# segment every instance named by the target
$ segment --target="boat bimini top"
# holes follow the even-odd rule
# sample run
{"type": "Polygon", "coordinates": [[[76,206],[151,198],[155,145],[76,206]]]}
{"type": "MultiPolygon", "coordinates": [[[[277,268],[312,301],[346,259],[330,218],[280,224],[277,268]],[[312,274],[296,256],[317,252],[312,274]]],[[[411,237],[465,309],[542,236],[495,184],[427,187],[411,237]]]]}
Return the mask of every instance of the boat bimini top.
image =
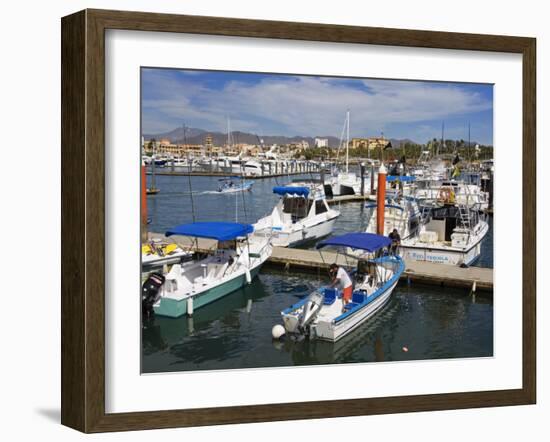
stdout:
{"type": "Polygon", "coordinates": [[[372,253],[390,245],[391,243],[391,239],[385,236],[369,233],[356,232],[358,233],[349,233],[342,235],[329,238],[317,244],[316,248],[319,249],[327,246],[344,247],[348,247],[352,249],[356,249],[365,250],[372,253]]]}
{"type": "Polygon", "coordinates": [[[303,186],[277,186],[273,188],[273,193],[283,196],[287,195],[294,196],[301,196],[307,198],[310,192],[310,188],[303,186]]]}
{"type": "Polygon", "coordinates": [[[195,222],[177,226],[169,230],[164,234],[168,237],[174,235],[188,236],[192,237],[214,239],[220,241],[229,241],[237,238],[246,236],[254,231],[252,224],[247,224],[228,222],[195,222]]]}

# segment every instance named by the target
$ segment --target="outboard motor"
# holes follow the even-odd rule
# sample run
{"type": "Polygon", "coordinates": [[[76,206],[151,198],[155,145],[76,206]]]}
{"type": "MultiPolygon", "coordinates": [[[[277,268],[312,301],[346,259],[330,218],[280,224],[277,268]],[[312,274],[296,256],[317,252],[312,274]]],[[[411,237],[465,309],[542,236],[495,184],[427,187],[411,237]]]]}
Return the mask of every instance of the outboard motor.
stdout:
{"type": "Polygon", "coordinates": [[[153,306],[159,298],[159,293],[160,289],[165,282],[165,278],[162,274],[158,273],[152,273],[148,278],[143,284],[142,289],[142,313],[144,317],[148,318],[154,313],[153,306]]]}

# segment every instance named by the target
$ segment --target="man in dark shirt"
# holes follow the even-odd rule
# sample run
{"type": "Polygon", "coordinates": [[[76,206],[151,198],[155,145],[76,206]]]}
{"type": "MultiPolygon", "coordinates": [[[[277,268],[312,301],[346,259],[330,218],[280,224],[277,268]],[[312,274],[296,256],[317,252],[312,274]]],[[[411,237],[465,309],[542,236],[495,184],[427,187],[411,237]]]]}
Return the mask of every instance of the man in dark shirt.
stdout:
{"type": "Polygon", "coordinates": [[[400,245],[401,239],[397,229],[393,229],[393,231],[388,235],[392,242],[391,243],[390,250],[390,254],[395,255],[398,253],[398,248],[400,245]]]}

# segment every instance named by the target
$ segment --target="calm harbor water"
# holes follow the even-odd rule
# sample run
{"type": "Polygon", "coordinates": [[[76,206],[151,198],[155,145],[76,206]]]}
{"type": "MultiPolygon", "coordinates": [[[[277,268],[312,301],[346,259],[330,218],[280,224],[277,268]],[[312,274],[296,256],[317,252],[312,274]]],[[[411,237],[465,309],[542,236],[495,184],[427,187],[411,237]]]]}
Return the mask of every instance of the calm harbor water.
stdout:
{"type": "Polygon", "coordinates": [[[197,310],[192,318],[167,318],[157,316],[144,324],[142,339],[143,346],[142,373],[182,371],[364,362],[394,361],[493,356],[493,305],[491,299],[478,296],[474,299],[465,291],[446,288],[444,292],[427,286],[399,284],[386,308],[350,334],[335,343],[316,341],[271,341],[271,327],[281,321],[279,312],[319,285],[319,279],[314,275],[274,272],[270,269],[264,271],[249,285],[204,308],[197,310]],[[402,350],[407,346],[408,352],[402,350]]]}
{"type": "MultiPolygon", "coordinates": [[[[417,285],[408,286],[402,282],[396,287],[388,306],[356,330],[336,343],[316,341],[292,341],[272,342],[271,327],[281,322],[279,312],[327,281],[325,275],[290,273],[265,268],[251,284],[210,305],[196,311],[193,317],[169,318],[156,316],[142,325],[142,372],[146,373],[342,363],[474,357],[487,357],[493,354],[493,300],[482,296],[472,297],[464,290],[417,285]]],[[[272,187],[301,177],[255,180],[252,192],[232,195],[206,194],[219,186],[219,179],[211,177],[191,177],[196,221],[223,220],[251,222],[270,212],[278,198],[270,192],[272,187]]],[[[156,176],[156,182],[162,193],[147,199],[151,231],[162,232],[175,225],[193,221],[188,176],[156,176]]],[[[361,202],[340,205],[341,215],[335,226],[335,234],[363,229],[361,202]]],[[[492,228],[484,243],[478,266],[493,267],[492,228]]]]}

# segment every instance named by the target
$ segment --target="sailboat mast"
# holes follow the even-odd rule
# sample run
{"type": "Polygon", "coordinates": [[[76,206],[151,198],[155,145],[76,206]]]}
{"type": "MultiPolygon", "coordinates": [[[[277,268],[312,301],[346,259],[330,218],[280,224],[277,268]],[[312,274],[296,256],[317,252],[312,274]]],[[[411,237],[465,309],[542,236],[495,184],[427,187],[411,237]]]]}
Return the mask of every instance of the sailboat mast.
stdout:
{"type": "Polygon", "coordinates": [[[471,162],[470,145],[471,147],[470,134],[470,121],[468,124],[468,147],[467,151],[468,155],[468,162],[471,162]]]}
{"type": "Polygon", "coordinates": [[[156,159],[156,141],[154,138],[152,141],[152,149],[153,153],[152,157],[151,184],[151,188],[152,190],[156,189],[155,169],[156,163],[155,165],[156,159]]]}
{"type": "Polygon", "coordinates": [[[348,109],[347,114],[347,118],[346,120],[347,122],[346,146],[346,173],[348,173],[349,166],[348,161],[349,163],[349,141],[350,119],[350,112],[348,109]]]}
{"type": "MultiPolygon", "coordinates": [[[[442,122],[442,129],[441,142],[440,144],[442,149],[444,146],[444,122],[442,122]]],[[[438,148],[438,154],[440,153],[438,148]]],[[[443,152],[443,149],[442,150],[443,152]]]]}

